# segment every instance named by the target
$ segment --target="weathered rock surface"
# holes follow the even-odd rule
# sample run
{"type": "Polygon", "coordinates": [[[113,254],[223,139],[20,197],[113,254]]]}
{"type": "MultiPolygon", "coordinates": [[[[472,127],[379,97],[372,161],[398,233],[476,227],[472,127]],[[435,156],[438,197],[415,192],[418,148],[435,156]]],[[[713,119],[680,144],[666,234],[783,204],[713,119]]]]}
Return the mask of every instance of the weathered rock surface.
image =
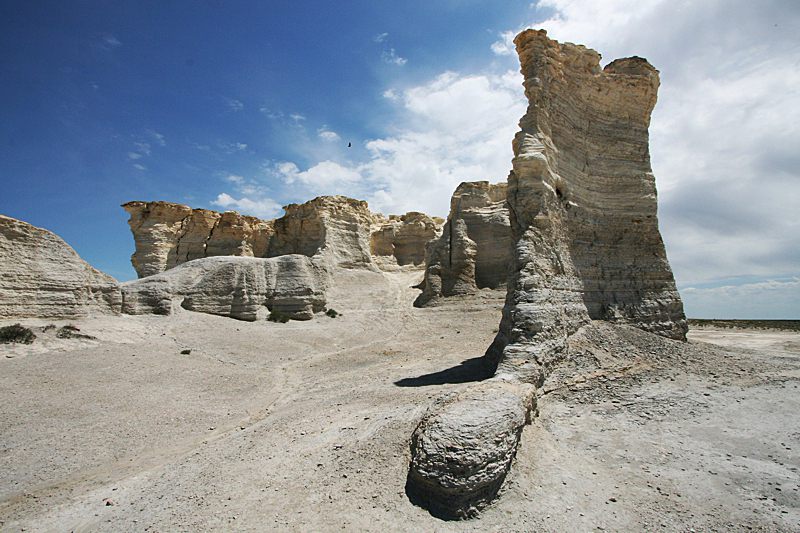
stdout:
{"type": "Polygon", "coordinates": [[[428,508],[436,515],[446,519],[471,518],[493,499],[502,485],[515,454],[522,429],[536,405],[534,390],[530,385],[488,384],[440,397],[429,410],[413,434],[411,443],[412,459],[408,477],[407,492],[411,500],[428,508]]]}
{"type": "Polygon", "coordinates": [[[13,317],[33,317],[78,318],[94,314],[119,314],[121,304],[121,295],[119,285],[114,279],[96,270],[80,258],[74,250],[55,234],[18,220],[0,215],[0,316],[13,317]]]}
{"type": "Polygon", "coordinates": [[[381,267],[420,265],[425,261],[425,243],[439,235],[443,221],[420,213],[386,217],[371,212],[365,202],[339,196],[323,196],[302,204],[291,204],[285,207],[285,216],[267,221],[229,211],[222,213],[165,202],[129,202],[122,206],[131,216],[129,222],[134,238],[136,250],[132,257],[132,263],[140,278],[157,274],[191,260],[215,256],[274,257],[289,254],[323,257],[332,267],[374,269],[381,267]]]}
{"type": "MultiPolygon", "coordinates": [[[[618,60],[601,69],[599,54],[584,47],[548,40],[545,31],[526,30],[515,38],[529,105],[514,141],[513,170],[508,180],[507,198],[514,241],[513,263],[500,329],[485,358],[497,365],[495,376],[487,383],[481,410],[502,409],[506,403],[503,383],[540,386],[553,367],[567,356],[568,337],[592,320],[601,319],[633,326],[674,339],[685,340],[687,324],[657,225],[655,184],[649,161],[648,129],[659,83],[658,72],[645,60],[637,57],[618,60]]],[[[470,401],[460,407],[449,404],[432,415],[439,426],[454,428],[446,433],[423,422],[414,439],[431,443],[413,449],[412,467],[427,474],[424,483],[410,474],[411,490],[427,490],[431,507],[466,507],[472,497],[485,498],[485,486],[471,479],[472,466],[482,447],[493,448],[493,435],[503,440],[504,436],[491,419],[476,417],[474,426],[469,420],[470,401]],[[470,455],[447,455],[448,442],[477,433],[485,436],[470,455]],[[458,496],[455,500],[448,475],[460,476],[458,496]]],[[[509,464],[500,459],[499,465],[507,470],[509,464]]]]}
{"type": "Polygon", "coordinates": [[[327,272],[311,258],[303,255],[292,254],[274,258],[218,257],[203,258],[185,263],[162,273],[122,284],[122,311],[127,314],[171,314],[176,305],[189,310],[253,321],[265,310],[281,312],[295,319],[311,319],[314,313],[324,310],[327,272]]]}
{"type": "Polygon", "coordinates": [[[506,196],[506,183],[492,185],[485,182],[466,182],[459,185],[451,198],[451,207],[448,219],[439,238],[428,242],[425,279],[422,286],[423,290],[414,305],[421,306],[442,297],[466,295],[484,288],[496,289],[505,287],[511,264],[513,242],[506,196]]]}
{"type": "Polygon", "coordinates": [[[134,237],[136,250],[131,259],[134,268],[140,278],[157,274],[185,262],[204,257],[228,255],[251,257],[264,257],[269,239],[273,232],[271,222],[233,212],[219,213],[203,209],[193,209],[183,205],[165,202],[143,202],[135,201],[121,205],[130,215],[129,224],[134,237]]]}
{"type": "MultiPolygon", "coordinates": [[[[387,219],[380,215],[376,215],[377,221],[372,228],[370,248],[373,259],[389,258],[399,266],[412,265],[421,265],[425,263],[425,247],[427,243],[440,235],[444,220],[416,212],[410,212],[400,216],[392,215],[387,219]]],[[[382,266],[386,264],[383,262],[378,263],[382,266]]]]}

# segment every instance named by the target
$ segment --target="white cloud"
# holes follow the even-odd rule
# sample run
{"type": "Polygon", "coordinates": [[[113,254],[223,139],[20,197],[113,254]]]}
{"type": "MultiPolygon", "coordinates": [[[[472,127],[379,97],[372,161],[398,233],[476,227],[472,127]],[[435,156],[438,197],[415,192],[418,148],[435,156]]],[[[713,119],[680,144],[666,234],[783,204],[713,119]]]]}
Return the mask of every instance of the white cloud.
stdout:
{"type": "Polygon", "coordinates": [[[387,33],[381,33],[373,37],[373,40],[377,43],[381,43],[385,41],[389,34],[387,33]]]}
{"type": "Polygon", "coordinates": [[[384,91],[382,95],[386,99],[394,101],[399,101],[400,97],[394,89],[389,89],[385,91],[384,91]]]}
{"type": "Polygon", "coordinates": [[[258,217],[264,219],[271,219],[281,215],[282,209],[280,205],[274,201],[268,198],[253,200],[245,197],[236,199],[225,193],[218,194],[217,199],[210,202],[213,205],[218,206],[226,210],[234,210],[240,213],[258,217]]]}
{"type": "Polygon", "coordinates": [[[134,141],[135,150],[139,153],[148,156],[150,156],[152,152],[151,150],[151,146],[149,143],[141,141],[134,141]]]}
{"type": "Polygon", "coordinates": [[[228,107],[233,111],[239,111],[243,109],[244,105],[243,103],[235,99],[230,98],[222,96],[223,99],[228,107]]]}
{"type": "Polygon", "coordinates": [[[122,43],[112,35],[108,34],[106,34],[103,38],[104,42],[114,47],[117,47],[122,45],[122,43]]]}
{"type": "MultiPolygon", "coordinates": [[[[536,6],[541,20],[529,26],[546,29],[550,38],[587,45],[603,54],[605,61],[635,55],[646,57],[660,72],[662,83],[650,130],[652,162],[658,185],[660,226],[679,286],[728,283],[741,279],[785,279],[800,272],[800,183],[800,68],[800,48],[795,45],[800,31],[800,4],[791,0],[771,0],[755,3],[743,0],[676,2],[665,0],[541,0],[536,6]]],[[[492,47],[497,54],[511,50],[508,33],[492,47]]],[[[753,285],[753,291],[767,291],[763,285],[753,285]]],[[[687,294],[687,310],[694,294],[687,294]]],[[[769,301],[754,297],[765,306],[769,301]]]]}
{"type": "Polygon", "coordinates": [[[133,152],[128,152],[127,156],[128,154],[129,159],[134,159],[132,160],[139,159],[143,156],[141,154],[133,152]]]}
{"type": "Polygon", "coordinates": [[[515,55],[516,51],[513,41],[518,32],[512,31],[500,32],[501,39],[491,45],[491,50],[497,55],[515,55]]]}
{"type": "Polygon", "coordinates": [[[401,104],[405,115],[396,136],[371,140],[365,144],[371,159],[359,164],[327,159],[303,171],[293,162],[271,163],[267,169],[268,177],[292,186],[292,191],[298,200],[324,194],[340,194],[367,200],[373,211],[398,214],[414,210],[442,216],[448,214],[450,197],[456,186],[463,181],[504,181],[511,167],[511,141],[517,129],[516,125],[525,108],[520,75],[512,70],[500,76],[463,76],[450,72],[441,75],[425,85],[391,93],[394,99],[401,104]]]}
{"type": "Polygon", "coordinates": [[[388,51],[384,51],[381,56],[383,61],[387,63],[392,64],[399,66],[403,66],[407,63],[407,59],[397,56],[394,48],[392,48],[388,51]]]}
{"type": "Polygon", "coordinates": [[[693,318],[721,318],[783,319],[800,317],[800,279],[796,278],[792,280],[773,280],[757,283],[709,288],[686,288],[680,290],[687,316],[693,318]]]}
{"type": "Polygon", "coordinates": [[[166,146],[166,142],[164,136],[151,129],[148,129],[145,131],[149,134],[156,144],[163,147],[166,146]]]}
{"type": "Polygon", "coordinates": [[[318,135],[323,141],[330,142],[338,141],[342,138],[336,133],[328,130],[326,125],[318,130],[318,135]]]}
{"type": "Polygon", "coordinates": [[[290,117],[292,119],[295,121],[301,121],[306,120],[306,117],[302,115],[298,114],[291,114],[290,117]]]}
{"type": "Polygon", "coordinates": [[[140,164],[134,164],[133,167],[139,170],[146,170],[146,167],[140,164]]]}

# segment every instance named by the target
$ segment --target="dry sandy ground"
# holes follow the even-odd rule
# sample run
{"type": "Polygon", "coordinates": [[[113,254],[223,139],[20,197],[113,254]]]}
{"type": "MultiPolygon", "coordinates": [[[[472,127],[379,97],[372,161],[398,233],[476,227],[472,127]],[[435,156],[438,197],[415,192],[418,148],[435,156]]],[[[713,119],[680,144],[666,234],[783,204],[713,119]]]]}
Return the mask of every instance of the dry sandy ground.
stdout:
{"type": "MultiPolygon", "coordinates": [[[[688,345],[625,330],[605,350],[591,347],[592,330],[583,335],[585,353],[555,371],[541,392],[539,417],[525,429],[516,461],[499,499],[477,519],[446,523],[410,503],[405,495],[410,435],[433,397],[481,378],[477,360],[495,335],[502,301],[497,293],[426,310],[412,308],[419,271],[385,275],[357,272],[343,274],[329,304],[344,316],[283,324],[243,322],[184,311],[169,317],[103,317],[73,322],[98,340],[57,339],[48,331],[31,346],[0,345],[0,531],[83,532],[274,531],[577,532],[800,531],[800,334],[744,331],[692,331],[688,345]]],[[[22,320],[23,324],[42,327],[52,321],[22,320]]]]}

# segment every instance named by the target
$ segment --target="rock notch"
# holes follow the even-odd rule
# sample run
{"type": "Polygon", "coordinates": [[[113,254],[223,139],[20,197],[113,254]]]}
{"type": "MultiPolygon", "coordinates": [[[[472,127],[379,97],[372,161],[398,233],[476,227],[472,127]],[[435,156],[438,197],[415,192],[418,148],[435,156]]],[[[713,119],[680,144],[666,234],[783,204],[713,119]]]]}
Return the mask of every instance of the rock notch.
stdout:
{"type": "MultiPolygon", "coordinates": [[[[495,496],[515,452],[525,417],[503,415],[508,423],[500,424],[482,414],[497,409],[498,413],[515,412],[507,392],[513,391],[528,414],[536,407],[532,391],[541,384],[554,365],[566,357],[568,337],[595,319],[630,325],[673,339],[685,340],[687,324],[658,228],[656,192],[649,156],[648,128],[659,85],[659,74],[646,60],[636,57],[616,60],[601,70],[599,53],[584,47],[550,40],[544,31],[525,30],[515,38],[529,104],[513,143],[513,170],[508,179],[507,203],[514,244],[508,290],[499,331],[485,358],[497,367],[494,377],[481,384],[481,401],[435,403],[412,439],[412,460],[408,479],[409,495],[435,511],[453,519],[473,516],[495,496]],[[491,461],[482,461],[488,447],[492,448],[491,461]],[[467,441],[473,449],[467,453],[459,443],[467,441]],[[478,413],[473,424],[465,412],[478,413]],[[455,454],[450,443],[463,450],[455,454]]],[[[472,252],[468,242],[458,260],[472,252]]],[[[463,241],[461,225],[451,224],[463,241]]]]}
{"type": "Polygon", "coordinates": [[[121,307],[121,296],[119,284],[111,277],[96,270],[78,256],[74,250],[55,234],[18,220],[0,215],[0,316],[9,317],[79,318],[95,314],[119,314],[121,307]]]}

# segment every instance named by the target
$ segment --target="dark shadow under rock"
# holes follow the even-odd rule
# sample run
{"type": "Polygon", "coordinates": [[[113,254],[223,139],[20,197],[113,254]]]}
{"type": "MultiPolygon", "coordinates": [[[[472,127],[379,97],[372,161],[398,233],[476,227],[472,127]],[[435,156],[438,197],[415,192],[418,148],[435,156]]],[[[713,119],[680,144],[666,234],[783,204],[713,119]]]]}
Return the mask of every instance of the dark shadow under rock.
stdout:
{"type": "Polygon", "coordinates": [[[417,387],[475,382],[482,381],[494,375],[496,365],[491,364],[484,355],[463,361],[459,365],[437,372],[426,374],[412,378],[404,378],[395,382],[395,385],[401,387],[417,387]]]}

